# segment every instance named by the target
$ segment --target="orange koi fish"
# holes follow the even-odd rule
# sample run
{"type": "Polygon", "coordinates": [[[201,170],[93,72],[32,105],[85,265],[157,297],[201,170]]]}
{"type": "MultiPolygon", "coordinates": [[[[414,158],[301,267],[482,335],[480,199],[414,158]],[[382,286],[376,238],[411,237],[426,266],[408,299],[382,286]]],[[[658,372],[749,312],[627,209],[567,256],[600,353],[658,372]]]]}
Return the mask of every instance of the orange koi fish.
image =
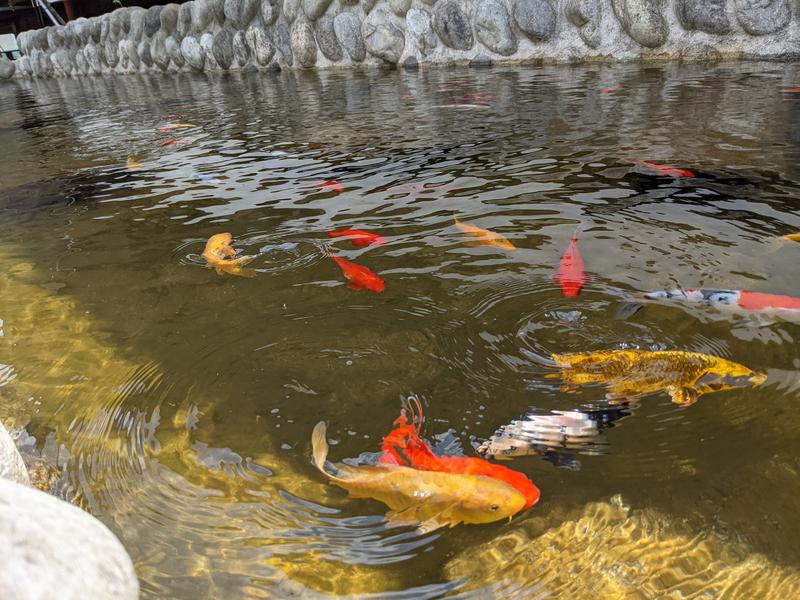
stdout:
{"type": "Polygon", "coordinates": [[[376,234],[362,230],[356,229],[344,229],[346,230],[332,231],[327,232],[328,237],[332,238],[347,237],[354,246],[361,248],[367,247],[372,244],[379,245],[385,244],[388,240],[376,234]]]}
{"type": "Polygon", "coordinates": [[[659,176],[678,178],[690,178],[695,177],[695,174],[691,171],[678,168],[667,165],[663,165],[637,159],[633,159],[633,162],[640,165],[656,171],[659,176]]]}
{"type": "Polygon", "coordinates": [[[341,193],[345,191],[345,188],[340,181],[336,180],[331,180],[329,181],[325,181],[315,184],[316,186],[328,191],[337,193],[341,193]]]}
{"type": "Polygon", "coordinates": [[[790,241],[796,242],[800,242],[800,232],[797,233],[789,234],[782,236],[783,239],[790,241]]]}
{"type": "Polygon", "coordinates": [[[553,279],[560,285],[563,297],[577,297],[583,286],[588,280],[584,270],[584,262],[577,245],[577,240],[580,229],[579,226],[574,232],[570,242],[560,260],[558,272],[553,279]]]}
{"type": "Polygon", "coordinates": [[[227,273],[233,275],[248,277],[254,276],[252,269],[244,269],[243,266],[252,261],[256,256],[244,256],[237,258],[229,258],[236,254],[236,250],[232,248],[230,244],[232,240],[231,234],[226,232],[213,235],[209,239],[202,254],[208,265],[214,267],[216,272],[220,275],[227,273]]]}
{"type": "Polygon", "coordinates": [[[128,156],[126,163],[128,169],[132,171],[136,171],[140,170],[142,165],[136,161],[134,157],[132,156],[128,156]]]}
{"type": "Polygon", "coordinates": [[[454,216],[454,223],[458,229],[467,234],[477,238],[476,244],[481,245],[488,245],[497,247],[505,250],[512,251],[516,248],[509,240],[500,234],[466,223],[460,221],[454,216]]]}
{"type": "Polygon", "coordinates": [[[384,291],[385,283],[376,273],[365,267],[351,262],[341,258],[328,252],[329,257],[336,262],[341,269],[345,277],[349,281],[348,288],[355,290],[365,290],[377,293],[384,291]]]}
{"type": "Polygon", "coordinates": [[[197,126],[193,124],[183,123],[173,123],[157,128],[156,131],[160,133],[166,133],[174,129],[194,128],[197,126]]]}
{"type": "Polygon", "coordinates": [[[485,476],[505,482],[521,493],[525,498],[525,509],[532,507],[540,498],[540,491],[531,480],[522,473],[503,466],[494,464],[482,458],[470,457],[453,457],[436,455],[425,441],[419,435],[422,418],[422,407],[418,400],[414,398],[419,416],[415,425],[414,407],[411,403],[407,404],[410,423],[407,417],[406,406],[401,410],[401,414],[394,422],[395,427],[383,440],[381,448],[383,453],[379,459],[379,464],[408,465],[419,470],[444,472],[453,474],[485,476]]]}

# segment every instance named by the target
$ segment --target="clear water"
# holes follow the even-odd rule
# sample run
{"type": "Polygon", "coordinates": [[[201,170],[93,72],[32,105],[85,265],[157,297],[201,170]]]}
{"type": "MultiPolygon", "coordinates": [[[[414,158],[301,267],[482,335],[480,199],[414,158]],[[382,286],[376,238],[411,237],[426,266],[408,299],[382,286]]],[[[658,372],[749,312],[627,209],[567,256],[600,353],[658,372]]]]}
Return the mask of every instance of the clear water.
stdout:
{"type": "MultiPolygon", "coordinates": [[[[681,286],[751,290],[796,296],[800,246],[776,238],[800,229],[800,94],[781,91],[798,85],[799,65],[749,63],[744,65],[556,68],[256,75],[197,78],[187,75],[23,82],[0,85],[0,266],[0,364],[0,418],[34,436],[29,443],[61,471],[59,489],[111,527],[133,557],[145,598],[224,598],[332,594],[419,598],[458,594],[532,597],[532,590],[478,567],[456,578],[452,565],[505,534],[558,527],[570,510],[620,494],[633,511],[652,511],[698,535],[714,535],[793,573],[800,567],[798,500],[800,494],[797,323],[782,321],[768,324],[698,306],[651,304],[624,321],[613,316],[635,293],[681,286]],[[707,395],[688,409],[673,405],[665,394],[648,396],[605,431],[603,447],[516,458],[508,465],[529,475],[543,491],[541,503],[509,522],[424,534],[384,526],[384,506],[328,485],[309,463],[311,428],[326,419],[335,461],[375,451],[408,393],[418,394],[426,407],[425,435],[469,454],[498,427],[530,411],[568,410],[603,400],[602,387],[563,391],[558,380],[546,379],[530,355],[615,347],[691,350],[723,356],[769,374],[765,386],[707,395]],[[257,255],[252,279],[217,275],[199,258],[208,236],[228,230],[243,253],[257,255]],[[564,298],[551,278],[576,226],[590,281],[578,298],[564,298]],[[387,282],[383,294],[352,291],[324,248],[378,272],[387,282]],[[454,217],[506,235],[517,251],[470,245],[453,224],[454,217]],[[349,226],[379,232],[389,243],[364,249],[326,238],[326,231],[349,226]],[[657,178],[630,159],[676,165],[705,175],[695,181],[657,178]],[[156,128],[178,120],[198,127],[163,135],[156,128]],[[342,193],[317,185],[340,180],[342,193]],[[191,143],[161,145],[171,136],[191,143]]],[[[563,559],[555,552],[523,585],[558,572],[563,559]]],[[[724,553],[708,561],[736,562],[724,553]]]]}

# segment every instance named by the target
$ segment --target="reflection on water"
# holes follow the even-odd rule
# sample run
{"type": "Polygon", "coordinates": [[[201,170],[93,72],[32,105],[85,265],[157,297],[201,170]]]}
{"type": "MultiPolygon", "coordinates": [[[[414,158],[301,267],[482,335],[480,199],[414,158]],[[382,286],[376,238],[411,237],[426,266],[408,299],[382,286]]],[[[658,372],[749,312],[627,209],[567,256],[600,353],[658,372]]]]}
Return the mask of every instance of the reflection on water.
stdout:
{"type": "Polygon", "coordinates": [[[775,241],[800,227],[792,202],[800,190],[798,98],[779,92],[799,74],[796,65],[749,64],[713,67],[603,67],[403,73],[302,73],[273,75],[20,81],[0,87],[0,144],[9,151],[0,166],[0,266],[0,420],[26,432],[22,445],[51,469],[40,478],[58,494],[74,499],[113,528],[131,553],[146,598],[250,597],[361,593],[384,597],[587,595],[611,596],[632,590],[786,597],[796,595],[800,526],[793,501],[800,489],[800,427],[792,412],[800,381],[796,322],[755,323],[698,306],[654,303],[625,319],[614,319],[623,305],[647,291],[691,287],[752,290],[796,296],[798,246],[775,241]],[[380,503],[352,499],[324,481],[309,463],[310,428],[324,418],[338,458],[375,451],[409,392],[425,402],[426,436],[470,450],[517,417],[527,446],[508,464],[530,476],[542,491],[542,502],[509,522],[424,534],[385,526],[380,503]],[[613,348],[690,351],[716,355],[769,374],[764,386],[715,393],[684,409],[663,395],[644,397],[631,412],[603,414],[601,389],[582,386],[567,395],[532,357],[613,348]],[[254,278],[218,276],[201,257],[207,238],[225,230],[251,262],[254,278]],[[577,225],[589,279],[578,298],[565,298],[552,276],[577,225]],[[369,268],[386,281],[381,295],[350,290],[326,249],[369,268]],[[502,235],[516,250],[470,244],[453,219],[502,235]],[[388,243],[359,248],[325,233],[350,227],[375,232],[388,243]],[[633,159],[691,168],[695,178],[656,177],[633,159]],[[171,113],[198,126],[181,132],[159,133],[171,113]],[[485,111],[454,109],[458,97],[480,97],[485,111]],[[618,493],[633,510],[604,502],[618,493]],[[570,447],[570,435],[588,442],[570,447]]]}

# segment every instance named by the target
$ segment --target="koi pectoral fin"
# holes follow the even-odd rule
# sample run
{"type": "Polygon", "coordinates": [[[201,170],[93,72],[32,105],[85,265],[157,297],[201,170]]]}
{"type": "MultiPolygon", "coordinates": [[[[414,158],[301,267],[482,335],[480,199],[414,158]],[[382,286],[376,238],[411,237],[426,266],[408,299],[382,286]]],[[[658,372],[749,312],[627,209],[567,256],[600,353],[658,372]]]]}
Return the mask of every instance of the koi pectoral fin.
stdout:
{"type": "Polygon", "coordinates": [[[454,522],[442,522],[435,517],[426,520],[420,523],[416,528],[417,532],[423,535],[429,533],[446,526],[453,527],[458,523],[454,522]]]}
{"type": "Polygon", "coordinates": [[[625,320],[637,313],[637,312],[643,308],[643,304],[640,302],[628,302],[618,309],[615,314],[614,317],[615,320],[625,320]]]}
{"type": "Polygon", "coordinates": [[[667,390],[673,402],[680,406],[689,406],[695,403],[701,394],[696,389],[689,387],[681,387],[671,386],[667,388],[667,390]]]}

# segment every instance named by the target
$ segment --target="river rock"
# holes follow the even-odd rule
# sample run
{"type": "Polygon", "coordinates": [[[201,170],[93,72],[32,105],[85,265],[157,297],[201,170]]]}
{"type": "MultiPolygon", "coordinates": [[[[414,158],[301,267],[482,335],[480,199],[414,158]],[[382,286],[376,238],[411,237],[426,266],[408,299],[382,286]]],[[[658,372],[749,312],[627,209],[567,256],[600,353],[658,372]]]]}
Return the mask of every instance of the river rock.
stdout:
{"type": "Polygon", "coordinates": [[[63,47],[65,47],[64,40],[65,36],[64,27],[48,27],[47,30],[48,46],[53,50],[63,47]]]}
{"type": "Polygon", "coordinates": [[[112,69],[116,67],[119,62],[118,47],[118,43],[111,40],[107,40],[103,47],[103,52],[105,56],[105,61],[108,66],[112,68],[112,69]]]}
{"type": "Polygon", "coordinates": [[[361,30],[361,24],[357,15],[350,12],[342,12],[334,18],[334,31],[339,42],[348,54],[352,61],[356,62],[360,62],[364,60],[366,56],[366,49],[361,30]]]}
{"type": "Polygon", "coordinates": [[[514,18],[518,26],[532,42],[541,42],[549,40],[555,34],[556,20],[556,13],[552,6],[548,0],[515,0],[513,7],[513,12],[514,18]]]}
{"type": "Polygon", "coordinates": [[[257,63],[261,66],[267,66],[271,61],[274,55],[275,50],[273,45],[266,30],[255,23],[249,27],[245,34],[246,41],[257,63]]]}
{"type": "Polygon", "coordinates": [[[224,13],[226,22],[230,23],[234,29],[242,30],[246,28],[259,11],[260,7],[260,0],[224,0],[224,13]]]}
{"type": "Polygon", "coordinates": [[[191,7],[192,21],[192,32],[196,34],[201,34],[207,32],[209,26],[214,19],[214,11],[212,5],[211,0],[194,0],[191,7]]]}
{"type": "Polygon", "coordinates": [[[130,9],[130,30],[128,37],[131,41],[137,44],[141,39],[144,33],[144,19],[148,11],[140,7],[134,7],[130,9]]]}
{"type": "Polygon", "coordinates": [[[401,17],[406,15],[412,4],[412,0],[389,0],[389,6],[392,12],[397,15],[401,17]]]}
{"type": "Polygon", "coordinates": [[[99,43],[101,39],[102,25],[100,17],[93,17],[89,19],[90,25],[90,37],[93,42],[99,43]]]}
{"type": "Polygon", "coordinates": [[[159,31],[156,36],[154,36],[150,44],[150,51],[153,62],[158,68],[164,71],[168,68],[170,61],[170,57],[166,47],[166,37],[164,31],[159,31]]]}
{"type": "Polygon", "coordinates": [[[160,14],[160,29],[167,35],[174,33],[176,29],[179,15],[180,7],[176,4],[172,3],[164,6],[160,14]]]}
{"type": "Polygon", "coordinates": [[[144,34],[151,38],[159,29],[161,25],[160,15],[164,7],[160,5],[155,5],[147,9],[144,20],[144,34]]]}
{"type": "MultiPolygon", "coordinates": [[[[53,71],[53,67],[48,53],[40,50],[35,50],[32,56],[32,64],[35,77],[44,78],[52,76],[53,71]]],[[[85,58],[83,62],[85,66],[85,58]]],[[[80,53],[82,58],[83,57],[82,53],[80,53]]]]}
{"type": "Polygon", "coordinates": [[[304,12],[309,19],[315,20],[324,14],[331,2],[331,0],[302,0],[302,7],[304,12]]]}
{"type": "Polygon", "coordinates": [[[510,20],[505,3],[500,0],[480,0],[476,6],[474,17],[475,32],[478,39],[486,48],[500,55],[507,56],[516,52],[518,46],[517,39],[511,27],[510,20]]]}
{"type": "Polygon", "coordinates": [[[101,65],[96,44],[88,44],[83,51],[84,56],[90,72],[93,74],[99,74],[101,70],[101,65]]]}
{"type": "Polygon", "coordinates": [[[193,26],[192,18],[193,0],[184,3],[179,6],[178,15],[174,37],[179,42],[186,36],[191,34],[193,26]]]}
{"type": "Polygon", "coordinates": [[[222,69],[228,70],[233,62],[233,47],[232,49],[233,35],[229,29],[224,28],[214,35],[212,49],[213,55],[216,62],[222,69]]]}
{"type": "Polygon", "coordinates": [[[687,30],[698,30],[713,34],[725,34],[730,32],[731,25],[727,16],[726,7],[727,0],[677,0],[675,10],[681,25],[687,30]]]}
{"type": "Polygon", "coordinates": [[[233,36],[232,44],[233,56],[233,60],[234,64],[241,68],[246,65],[250,57],[250,51],[245,36],[245,32],[241,31],[237,31],[233,36]]]}
{"type": "Polygon", "coordinates": [[[283,0],[283,13],[288,25],[294,22],[300,9],[300,0],[283,0]]]}
{"type": "Polygon", "coordinates": [[[107,17],[108,23],[108,32],[109,38],[113,41],[118,41],[122,35],[121,16],[116,15],[117,10],[111,13],[108,13],[107,17]]]}
{"type": "MultiPolygon", "coordinates": [[[[22,457],[17,449],[16,445],[3,425],[0,422],[0,477],[24,485],[30,485],[30,479],[22,457]]],[[[15,68],[13,63],[2,55],[0,55],[0,78],[8,79],[14,74],[15,68]],[[8,66],[10,63],[10,70],[8,66]]],[[[60,52],[66,53],[62,49],[60,52]]]]}
{"type": "Polygon", "coordinates": [[[791,19],[791,9],[787,0],[736,0],[736,13],[738,21],[746,32],[752,35],[764,35],[776,32],[786,27],[791,19]]]}
{"type": "MultiPolygon", "coordinates": [[[[75,34],[75,41],[80,44],[86,44],[90,36],[90,23],[88,19],[84,17],[80,17],[72,22],[75,34]]],[[[127,15],[127,10],[123,12],[127,15]]],[[[122,23],[124,27],[124,19],[122,23]]]]}
{"type": "Polygon", "coordinates": [[[0,598],[33,599],[59,598],[65,600],[137,600],[139,591],[138,580],[131,560],[117,538],[101,522],[82,510],[45,493],[4,479],[0,479],[0,550],[3,556],[3,567],[0,571],[0,598]]]}
{"type": "Polygon", "coordinates": [[[208,32],[201,35],[199,43],[204,52],[205,70],[214,70],[220,67],[217,64],[213,54],[213,49],[214,35],[208,32]]]}
{"type": "Polygon", "coordinates": [[[189,66],[193,69],[198,71],[202,71],[205,63],[205,54],[197,39],[192,36],[185,36],[180,44],[181,55],[189,66]]]}
{"type": "Polygon", "coordinates": [[[139,57],[141,62],[147,67],[151,67],[153,63],[150,47],[150,40],[145,39],[145,40],[140,41],[137,47],[137,53],[139,57]]]}
{"type": "Polygon", "coordinates": [[[657,48],[666,42],[668,35],[668,29],[666,21],[661,13],[659,0],[611,0],[614,12],[624,31],[637,43],[648,48],[657,48]]]}
{"type": "Polygon", "coordinates": [[[308,23],[296,23],[291,32],[291,46],[293,55],[301,67],[309,68],[315,65],[317,57],[317,47],[313,31],[308,23]]]}
{"type": "Polygon", "coordinates": [[[438,44],[438,38],[433,30],[432,19],[432,15],[426,9],[411,8],[406,15],[406,29],[416,47],[422,56],[427,56],[438,44]]]}
{"type": "Polygon", "coordinates": [[[272,25],[277,19],[281,8],[278,5],[279,0],[262,0],[260,9],[261,19],[265,25],[272,25]]]}
{"type": "Polygon", "coordinates": [[[385,9],[379,9],[369,15],[362,26],[362,33],[367,51],[372,55],[392,64],[397,64],[403,52],[405,45],[405,37],[402,31],[393,25],[389,16],[385,9]]]}
{"type": "Polygon", "coordinates": [[[35,45],[39,50],[46,51],[49,49],[48,44],[48,39],[47,35],[50,28],[48,27],[37,30],[34,34],[35,45]]]}
{"type": "MultiPolygon", "coordinates": [[[[73,67],[71,57],[68,51],[64,49],[60,49],[50,54],[50,59],[56,76],[61,77],[65,77],[71,74],[73,67]]],[[[0,476],[3,476],[2,471],[3,462],[2,453],[2,441],[0,441],[0,476]]]]}
{"type": "Polygon", "coordinates": [[[580,29],[579,34],[586,45],[592,48],[597,48],[600,44],[602,35],[600,26],[601,20],[601,4],[596,0],[566,0],[564,7],[564,12],[568,21],[580,29]]]}
{"type": "Polygon", "coordinates": [[[474,44],[474,38],[469,20],[457,0],[445,0],[437,5],[434,11],[433,26],[434,30],[445,45],[456,50],[469,50],[474,44]]]}
{"type": "Polygon", "coordinates": [[[277,50],[279,63],[288,66],[292,66],[294,61],[291,45],[289,30],[285,24],[280,23],[273,29],[273,42],[277,50]]]}
{"type": "Polygon", "coordinates": [[[328,59],[334,62],[340,61],[343,57],[343,53],[342,48],[336,37],[333,23],[334,19],[332,15],[328,14],[318,20],[315,25],[315,31],[317,43],[323,55],[328,59]]]}

